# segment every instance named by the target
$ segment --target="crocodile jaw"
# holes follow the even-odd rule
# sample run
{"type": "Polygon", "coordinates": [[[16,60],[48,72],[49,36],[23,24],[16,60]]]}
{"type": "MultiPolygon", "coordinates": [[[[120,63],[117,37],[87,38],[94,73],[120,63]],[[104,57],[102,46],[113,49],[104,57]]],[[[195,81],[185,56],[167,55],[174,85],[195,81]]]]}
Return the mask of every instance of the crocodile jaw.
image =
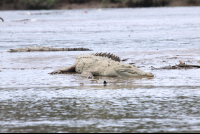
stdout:
{"type": "Polygon", "coordinates": [[[154,75],[153,74],[149,72],[145,72],[141,70],[137,69],[139,68],[133,67],[129,67],[131,66],[126,67],[122,66],[124,67],[119,67],[115,68],[115,70],[118,75],[118,76],[127,77],[154,77],[154,75]]]}

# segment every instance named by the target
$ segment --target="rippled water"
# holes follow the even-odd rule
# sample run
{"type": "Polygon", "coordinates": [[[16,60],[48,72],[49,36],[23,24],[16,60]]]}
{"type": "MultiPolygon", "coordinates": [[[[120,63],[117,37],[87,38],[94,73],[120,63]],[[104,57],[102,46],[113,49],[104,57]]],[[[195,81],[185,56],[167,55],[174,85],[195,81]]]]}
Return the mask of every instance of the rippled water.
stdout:
{"type": "Polygon", "coordinates": [[[0,15],[5,21],[0,23],[0,113],[0,132],[200,132],[200,84],[199,69],[157,70],[151,70],[151,66],[159,67],[178,64],[180,60],[189,64],[199,65],[200,55],[200,7],[175,7],[171,8],[135,8],[113,9],[93,9],[71,10],[50,10],[20,11],[0,11],[0,15]],[[131,78],[95,77],[95,81],[83,78],[78,74],[71,74],[49,75],[48,73],[61,67],[69,66],[73,64],[77,55],[83,53],[92,53],[94,52],[108,52],[113,53],[123,59],[129,58],[125,63],[133,63],[142,70],[153,73],[155,77],[151,79],[143,78],[131,78]],[[66,52],[28,52],[12,53],[6,52],[9,48],[27,47],[30,46],[73,47],[84,47],[92,49],[94,51],[74,52],[70,51],[66,52]],[[107,81],[107,86],[102,84],[104,80],[107,81]]]}

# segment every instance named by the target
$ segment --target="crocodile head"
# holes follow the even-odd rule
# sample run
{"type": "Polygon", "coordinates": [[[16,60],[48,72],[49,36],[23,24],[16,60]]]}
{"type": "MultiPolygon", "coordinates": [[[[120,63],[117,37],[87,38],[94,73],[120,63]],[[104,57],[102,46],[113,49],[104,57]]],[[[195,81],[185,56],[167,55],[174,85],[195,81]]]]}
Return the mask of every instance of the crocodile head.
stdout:
{"type": "Polygon", "coordinates": [[[155,76],[151,73],[147,72],[145,72],[137,68],[132,65],[128,65],[124,64],[125,65],[119,65],[115,67],[114,66],[115,72],[116,72],[118,76],[127,77],[153,77],[155,76]]]}

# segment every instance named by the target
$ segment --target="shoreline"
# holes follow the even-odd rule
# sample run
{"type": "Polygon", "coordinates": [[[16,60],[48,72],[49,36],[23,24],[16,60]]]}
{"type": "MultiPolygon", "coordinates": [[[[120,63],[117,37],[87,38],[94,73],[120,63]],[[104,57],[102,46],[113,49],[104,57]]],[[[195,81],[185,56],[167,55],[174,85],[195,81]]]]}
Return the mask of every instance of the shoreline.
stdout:
{"type": "MultiPolygon", "coordinates": [[[[93,8],[97,9],[102,8],[140,8],[147,7],[145,8],[156,7],[177,7],[194,6],[200,6],[200,2],[191,2],[193,1],[188,2],[185,0],[175,0],[177,1],[172,1],[167,4],[166,4],[163,6],[162,4],[156,3],[152,6],[150,6],[140,5],[136,3],[135,5],[133,4],[128,5],[126,2],[126,4],[124,3],[103,3],[99,1],[90,1],[83,3],[70,3],[66,1],[63,1],[55,3],[55,5],[53,5],[53,7],[47,9],[43,8],[38,8],[37,6],[38,10],[39,10],[43,9],[48,10],[54,9],[58,10],[69,9],[88,9],[93,8]]],[[[29,8],[25,5],[18,3],[0,3],[0,10],[37,10],[37,9],[32,8],[34,9],[29,8]]]]}
{"type": "MultiPolygon", "coordinates": [[[[87,9],[94,8],[98,9],[101,8],[145,8],[144,6],[139,6],[131,7],[123,5],[124,4],[116,3],[103,4],[100,2],[94,1],[90,1],[90,2],[79,4],[74,3],[70,4],[64,3],[57,4],[53,9],[59,9],[57,10],[62,9],[84,9],[89,8],[87,9]]],[[[175,0],[177,1],[173,1],[166,6],[154,6],[146,7],[146,8],[157,7],[177,7],[194,6],[200,6],[200,3],[196,4],[192,3],[187,3],[183,0],[175,0]]]]}

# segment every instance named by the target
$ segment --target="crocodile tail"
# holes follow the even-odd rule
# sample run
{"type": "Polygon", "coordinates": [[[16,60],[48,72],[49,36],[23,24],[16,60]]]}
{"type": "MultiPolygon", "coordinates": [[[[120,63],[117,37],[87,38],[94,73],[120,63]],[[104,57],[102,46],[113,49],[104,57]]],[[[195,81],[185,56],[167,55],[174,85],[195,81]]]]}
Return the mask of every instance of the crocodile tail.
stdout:
{"type": "Polygon", "coordinates": [[[119,61],[121,61],[119,57],[109,53],[104,52],[106,53],[101,53],[103,52],[99,53],[98,52],[93,55],[97,56],[106,57],[115,61],[121,62],[119,61]]]}
{"type": "Polygon", "coordinates": [[[93,51],[91,49],[80,47],[82,48],[64,48],[64,51],[93,51]]]}

